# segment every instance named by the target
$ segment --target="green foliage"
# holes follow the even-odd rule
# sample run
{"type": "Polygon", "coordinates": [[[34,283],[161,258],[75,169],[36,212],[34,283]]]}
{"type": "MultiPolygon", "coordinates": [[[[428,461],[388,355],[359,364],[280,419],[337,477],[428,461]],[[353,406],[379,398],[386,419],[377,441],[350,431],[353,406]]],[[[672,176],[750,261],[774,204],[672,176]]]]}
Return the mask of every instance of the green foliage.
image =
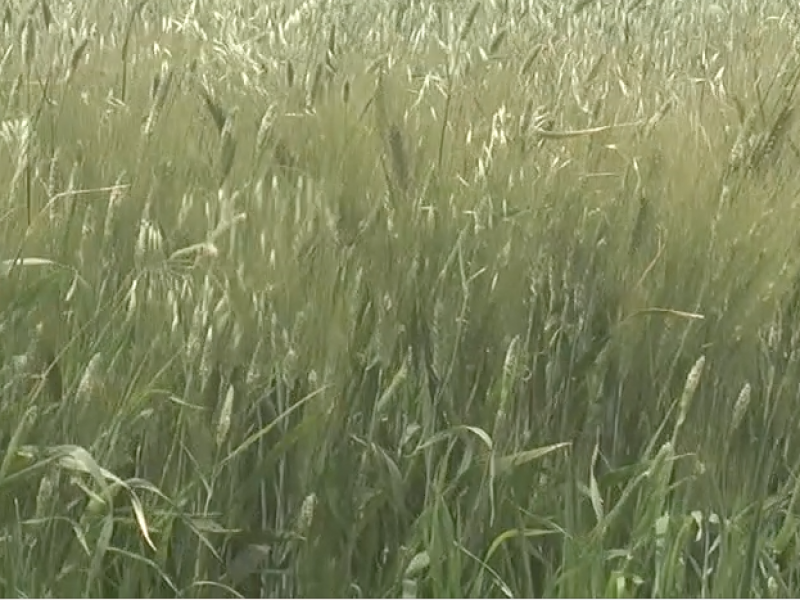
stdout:
{"type": "Polygon", "coordinates": [[[794,596],[800,592],[798,547],[798,305],[796,97],[800,16],[781,3],[704,3],[392,2],[223,2],[218,0],[54,3],[7,3],[2,13],[0,75],[0,387],[0,594],[9,597],[485,597],[794,596]]]}

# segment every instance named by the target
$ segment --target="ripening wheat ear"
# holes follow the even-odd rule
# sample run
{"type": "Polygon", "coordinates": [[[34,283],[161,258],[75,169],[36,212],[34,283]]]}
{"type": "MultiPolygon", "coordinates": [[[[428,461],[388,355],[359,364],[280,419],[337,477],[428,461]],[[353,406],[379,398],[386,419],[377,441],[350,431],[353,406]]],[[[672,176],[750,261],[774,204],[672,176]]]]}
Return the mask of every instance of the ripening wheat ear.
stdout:
{"type": "Polygon", "coordinates": [[[762,133],[753,154],[751,162],[751,167],[755,169],[761,168],[767,164],[773,164],[778,161],[780,152],[787,136],[788,130],[792,122],[795,113],[794,107],[786,103],[779,112],[769,129],[762,133]]]}
{"type": "Polygon", "coordinates": [[[71,82],[89,43],[89,38],[84,38],[75,48],[71,56],[69,65],[66,76],[67,83],[71,82]]]}
{"type": "Polygon", "coordinates": [[[779,159],[781,150],[788,135],[788,131],[794,120],[795,112],[794,108],[787,99],[770,125],[757,132],[756,117],[761,111],[755,109],[750,111],[741,126],[739,132],[729,155],[727,173],[740,172],[761,172],[770,165],[774,165],[779,159]]]}
{"type": "Polygon", "coordinates": [[[216,443],[218,448],[221,448],[226,439],[231,427],[231,419],[233,411],[235,396],[235,388],[231,383],[227,389],[224,399],[220,407],[216,430],[216,443]]]}
{"type": "Polygon", "coordinates": [[[672,436],[672,445],[675,445],[680,430],[686,419],[704,370],[706,359],[705,355],[701,355],[695,363],[689,373],[687,377],[683,392],[678,404],[678,414],[672,436]]]}
{"type": "Polygon", "coordinates": [[[745,383],[736,400],[733,409],[729,433],[731,435],[738,429],[750,404],[751,394],[751,387],[749,383],[745,383]]]}
{"type": "Polygon", "coordinates": [[[103,385],[102,380],[101,365],[103,358],[102,353],[97,352],[90,359],[80,379],[76,393],[76,399],[80,402],[90,402],[102,394],[103,385]]]}
{"type": "Polygon", "coordinates": [[[153,89],[153,97],[150,110],[143,126],[143,134],[145,138],[150,138],[153,132],[156,121],[161,113],[166,102],[168,93],[172,86],[173,80],[173,69],[169,67],[165,67],[160,75],[158,75],[153,89]]]}

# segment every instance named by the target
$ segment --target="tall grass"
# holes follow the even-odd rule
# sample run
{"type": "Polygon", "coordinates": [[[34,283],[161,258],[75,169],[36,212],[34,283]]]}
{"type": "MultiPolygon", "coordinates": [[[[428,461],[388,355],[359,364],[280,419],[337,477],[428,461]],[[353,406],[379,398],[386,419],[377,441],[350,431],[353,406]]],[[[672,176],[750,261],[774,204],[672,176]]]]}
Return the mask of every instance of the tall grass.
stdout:
{"type": "Polygon", "coordinates": [[[37,2],[8,3],[2,18],[0,185],[0,588],[3,596],[286,597],[790,596],[800,593],[797,544],[798,306],[796,95],[800,14],[781,3],[720,2],[716,4],[492,2],[188,2],[37,2]]]}

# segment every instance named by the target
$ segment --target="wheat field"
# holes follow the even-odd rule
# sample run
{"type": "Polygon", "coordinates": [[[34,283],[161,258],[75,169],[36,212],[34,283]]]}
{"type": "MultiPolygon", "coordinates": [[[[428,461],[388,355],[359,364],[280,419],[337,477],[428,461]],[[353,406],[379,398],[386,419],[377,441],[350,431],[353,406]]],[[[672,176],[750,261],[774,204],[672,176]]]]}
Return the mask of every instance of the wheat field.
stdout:
{"type": "Polygon", "coordinates": [[[724,0],[713,3],[569,0],[296,0],[8,1],[0,14],[0,479],[0,595],[7,597],[794,597],[799,594],[800,395],[800,153],[795,115],[800,77],[800,12],[791,2],[724,0]]]}

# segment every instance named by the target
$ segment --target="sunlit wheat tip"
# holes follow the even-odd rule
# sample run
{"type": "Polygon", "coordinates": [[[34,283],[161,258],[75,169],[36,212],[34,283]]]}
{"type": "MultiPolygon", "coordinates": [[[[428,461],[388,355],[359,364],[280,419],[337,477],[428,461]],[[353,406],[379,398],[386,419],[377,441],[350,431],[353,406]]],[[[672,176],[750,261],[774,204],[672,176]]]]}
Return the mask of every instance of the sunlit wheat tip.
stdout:
{"type": "Polygon", "coordinates": [[[26,69],[31,69],[36,50],[36,33],[32,16],[29,15],[26,20],[22,30],[21,51],[24,63],[26,69]]]}
{"type": "Polygon", "coordinates": [[[519,336],[515,336],[511,341],[508,347],[503,366],[503,371],[506,376],[511,376],[515,371],[517,364],[517,347],[519,343],[519,336]]]}
{"type": "Polygon", "coordinates": [[[327,50],[327,56],[326,60],[331,61],[334,59],[337,53],[336,44],[336,26],[335,21],[331,26],[329,33],[328,39],[327,50]]]}
{"type": "Polygon", "coordinates": [[[130,288],[128,289],[127,296],[128,299],[127,308],[128,317],[135,316],[138,305],[138,289],[139,279],[137,278],[132,281],[130,288]]]}
{"type": "Polygon", "coordinates": [[[687,378],[684,392],[684,396],[692,396],[696,390],[705,365],[706,358],[703,354],[696,362],[691,369],[687,378]]]}
{"type": "Polygon", "coordinates": [[[101,384],[100,374],[102,357],[101,353],[97,351],[91,358],[85,369],[78,386],[76,394],[78,401],[88,401],[100,390],[101,384]]]}
{"type": "Polygon", "coordinates": [[[749,382],[744,385],[739,394],[734,405],[731,424],[731,433],[737,430],[742,421],[747,410],[748,409],[751,397],[751,386],[749,382]]]}
{"type": "Polygon", "coordinates": [[[274,116],[274,106],[270,106],[264,113],[259,123],[256,138],[256,148],[261,149],[266,141],[268,140],[272,128],[274,116]]]}
{"type": "Polygon", "coordinates": [[[677,422],[680,426],[685,420],[692,400],[699,383],[704,367],[706,359],[704,354],[697,360],[688,374],[686,382],[679,406],[679,413],[677,422]]]}
{"type": "Polygon", "coordinates": [[[776,322],[772,322],[769,327],[767,338],[767,347],[773,352],[778,350],[781,338],[781,330],[776,322]]]}
{"type": "Polygon", "coordinates": [[[49,163],[47,186],[47,193],[48,199],[52,199],[57,192],[58,182],[58,170],[59,164],[60,148],[56,148],[49,163]]]}
{"type": "Polygon", "coordinates": [[[311,493],[305,497],[301,506],[297,521],[296,531],[299,535],[303,536],[307,534],[313,522],[318,499],[315,493],[311,493]]]}
{"type": "Polygon", "coordinates": [[[229,385],[222,405],[220,410],[216,434],[216,441],[217,447],[221,447],[227,437],[231,424],[231,417],[233,410],[235,393],[235,389],[233,385],[229,385]]]}
{"type": "Polygon", "coordinates": [[[140,261],[146,260],[152,254],[162,252],[164,241],[160,229],[151,221],[147,219],[142,219],[139,224],[139,229],[135,251],[136,258],[140,261]]]}
{"type": "Polygon", "coordinates": [[[199,372],[202,380],[207,380],[212,370],[213,360],[213,353],[214,331],[213,326],[209,326],[207,330],[201,352],[201,359],[199,367],[199,372]]]}

